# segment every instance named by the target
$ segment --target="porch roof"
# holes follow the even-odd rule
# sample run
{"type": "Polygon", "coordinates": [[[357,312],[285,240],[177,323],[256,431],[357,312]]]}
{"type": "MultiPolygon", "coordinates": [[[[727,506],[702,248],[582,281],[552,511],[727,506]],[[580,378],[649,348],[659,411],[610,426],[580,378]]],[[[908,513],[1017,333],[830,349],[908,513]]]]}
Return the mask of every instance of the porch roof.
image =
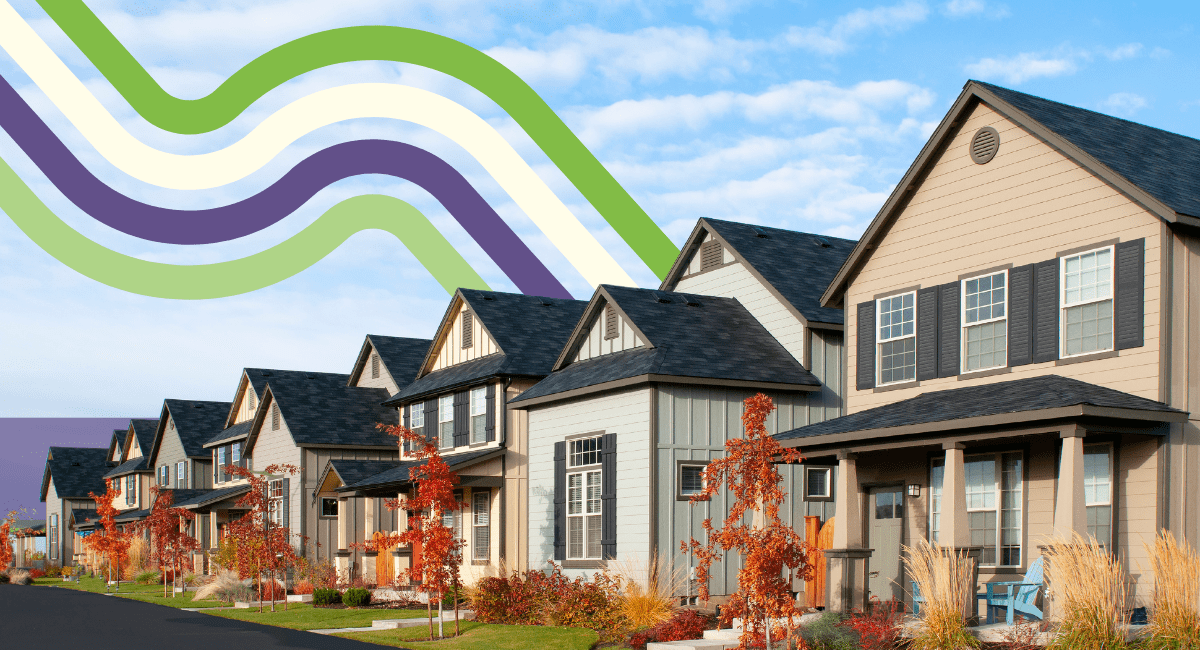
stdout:
{"type": "Polygon", "coordinates": [[[199,494],[193,494],[179,500],[172,505],[178,507],[186,509],[194,509],[199,508],[224,500],[238,496],[249,491],[249,484],[245,484],[237,486],[200,492],[199,494]]]}
{"type": "Polygon", "coordinates": [[[1016,424],[1042,420],[1094,416],[1150,422],[1179,422],[1187,419],[1187,413],[1159,402],[1073,379],[1055,375],[1037,377],[924,393],[916,397],[780,433],[774,436],[786,447],[815,443],[855,442],[893,436],[961,430],[968,428],[1016,424]]]}
{"type": "MultiPolygon", "coordinates": [[[[338,492],[353,492],[367,490],[375,491],[388,490],[410,484],[411,480],[409,470],[424,463],[424,460],[405,460],[396,462],[392,468],[352,484],[346,485],[336,490],[338,492]]],[[[460,471],[472,465],[497,457],[505,452],[505,448],[492,447],[488,448],[442,456],[451,470],[460,471]]]]}

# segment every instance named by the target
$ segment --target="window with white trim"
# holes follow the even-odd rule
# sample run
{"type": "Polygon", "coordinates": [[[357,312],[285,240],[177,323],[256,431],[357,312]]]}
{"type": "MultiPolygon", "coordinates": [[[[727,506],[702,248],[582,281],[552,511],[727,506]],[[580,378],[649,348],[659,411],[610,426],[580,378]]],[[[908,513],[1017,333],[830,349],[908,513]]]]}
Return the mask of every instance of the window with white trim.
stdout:
{"type": "Polygon", "coordinates": [[[879,375],[879,385],[915,380],[916,354],[915,321],[915,291],[878,300],[877,304],[879,375]]]}
{"type": "Polygon", "coordinates": [[[1104,351],[1113,349],[1113,249],[1111,246],[1061,258],[1060,297],[1062,311],[1061,316],[1061,357],[1067,357],[1104,351]]]}
{"type": "Polygon", "coordinates": [[[805,467],[805,494],[806,498],[810,498],[827,499],[832,497],[831,484],[832,469],[827,467],[805,467]]]}
{"type": "Polygon", "coordinates": [[[333,518],[337,517],[338,511],[338,499],[323,497],[321,500],[321,517],[326,517],[333,518]]]}
{"type": "Polygon", "coordinates": [[[477,490],[472,492],[472,504],[473,560],[488,560],[490,556],[490,490],[477,490]]]}
{"type": "Polygon", "coordinates": [[[1106,547],[1111,545],[1112,515],[1112,448],[1109,443],[1084,445],[1084,500],[1086,511],[1088,534],[1096,539],[1098,543],[1106,547]]]}
{"type": "Polygon", "coordinates": [[[1022,543],[1023,465],[1021,452],[1000,453],[968,456],[964,460],[965,467],[967,518],[970,545],[982,547],[980,566],[1016,567],[1021,565],[1022,543]]]}
{"type": "Polygon", "coordinates": [[[486,442],[486,387],[473,388],[470,392],[470,444],[476,444],[486,442]]]}
{"type": "Polygon", "coordinates": [[[453,539],[463,539],[462,530],[462,515],[461,504],[464,493],[460,490],[454,490],[454,501],[459,507],[448,509],[442,511],[442,525],[453,530],[453,539]]]}
{"type": "Polygon", "coordinates": [[[158,467],[157,478],[157,484],[161,487],[165,487],[169,486],[169,474],[170,468],[166,465],[158,467]]]}
{"type": "Polygon", "coordinates": [[[126,505],[132,505],[136,503],[137,499],[137,476],[132,474],[126,477],[125,501],[126,505]]]}
{"type": "Polygon", "coordinates": [[[941,508],[944,479],[944,459],[935,459],[932,463],[930,472],[929,495],[929,540],[935,543],[939,542],[941,508]]]}
{"type": "Polygon", "coordinates": [[[240,466],[242,446],[242,443],[233,443],[231,446],[231,459],[230,464],[240,466]]]}
{"type": "Polygon", "coordinates": [[[454,447],[453,432],[454,434],[454,400],[453,395],[447,395],[439,398],[438,414],[439,428],[439,447],[444,449],[454,447]]]}
{"type": "Polygon", "coordinates": [[[59,518],[58,514],[51,514],[50,517],[49,543],[50,547],[50,559],[58,559],[59,530],[59,518]]]}
{"type": "Polygon", "coordinates": [[[568,440],[567,503],[567,560],[599,560],[603,556],[601,543],[602,527],[601,489],[602,483],[601,458],[601,437],[568,440]]]}
{"type": "Polygon", "coordinates": [[[186,487],[186,466],[185,461],[178,461],[176,464],[176,486],[181,489],[186,487]]]}
{"type": "Polygon", "coordinates": [[[268,518],[273,525],[279,526],[283,526],[283,510],[284,482],[281,478],[268,481],[268,518]]]}
{"type": "Polygon", "coordinates": [[[962,281],[962,315],[963,373],[1007,366],[1007,270],[962,281]]]}

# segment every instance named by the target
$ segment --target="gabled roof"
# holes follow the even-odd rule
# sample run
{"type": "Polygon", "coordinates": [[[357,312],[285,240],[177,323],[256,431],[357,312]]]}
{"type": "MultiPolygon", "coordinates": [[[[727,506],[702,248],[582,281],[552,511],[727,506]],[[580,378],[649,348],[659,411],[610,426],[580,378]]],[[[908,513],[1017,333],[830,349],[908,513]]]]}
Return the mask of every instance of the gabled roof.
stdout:
{"type": "Polygon", "coordinates": [[[131,511],[120,513],[113,518],[116,523],[129,523],[142,520],[148,517],[151,513],[151,509],[140,509],[142,510],[131,511]]]}
{"type": "Polygon", "coordinates": [[[369,351],[372,347],[379,355],[382,364],[398,387],[403,388],[415,379],[430,348],[433,340],[376,335],[367,335],[349,378],[348,385],[353,385],[366,367],[369,360],[369,351]]]}
{"type": "Polygon", "coordinates": [[[347,386],[348,374],[314,373],[280,373],[269,378],[263,401],[250,428],[246,454],[251,455],[258,433],[269,419],[268,412],[271,405],[277,404],[296,445],[300,446],[357,447],[381,447],[396,448],[397,440],[376,428],[377,423],[398,424],[397,410],[381,406],[389,394],[385,389],[347,386]]]}
{"type": "MultiPolygon", "coordinates": [[[[410,460],[392,461],[391,468],[356,482],[337,489],[338,492],[344,492],[368,489],[375,490],[397,487],[411,483],[410,470],[414,467],[424,464],[426,460],[410,460]]],[[[472,465],[506,453],[504,448],[493,447],[480,450],[448,454],[442,457],[451,470],[460,470],[472,465]]]]}
{"type": "Polygon", "coordinates": [[[1158,422],[1187,420],[1187,413],[1155,401],[1062,376],[1048,375],[925,393],[912,398],[776,434],[775,438],[781,442],[842,434],[853,434],[853,441],[913,433],[912,428],[919,427],[931,432],[962,429],[971,424],[973,419],[1004,415],[1011,421],[1039,420],[1054,417],[1078,417],[1092,415],[1146,420],[1158,422]]]}
{"type": "Polygon", "coordinates": [[[532,400],[605,385],[619,380],[700,382],[783,390],[816,390],[821,383],[791,356],[782,346],[736,299],[601,285],[555,364],[556,371],[509,403],[530,405],[532,400]],[[599,356],[585,361],[572,362],[573,352],[588,335],[591,323],[600,316],[606,304],[612,304],[647,345],[643,347],[599,356]]]}
{"type": "Polygon", "coordinates": [[[127,437],[122,456],[122,460],[128,460],[129,451],[132,449],[132,440],[136,439],[138,447],[143,456],[148,458],[151,452],[158,424],[158,420],[141,419],[131,419],[128,434],[133,438],[127,437]]]}
{"type": "Polygon", "coordinates": [[[204,447],[207,448],[223,443],[248,437],[253,421],[251,420],[246,420],[222,430],[204,443],[204,447]]]}
{"type": "Polygon", "coordinates": [[[369,460],[331,459],[316,484],[318,487],[323,486],[330,472],[336,475],[342,485],[351,485],[397,467],[401,461],[395,460],[369,460]]]}
{"type": "Polygon", "coordinates": [[[107,461],[107,448],[89,448],[57,447],[51,446],[49,450],[39,499],[45,502],[50,481],[53,480],[58,498],[68,498],[81,499],[88,498],[89,493],[103,494],[106,490],[104,475],[109,468],[107,461]]]}
{"type": "Polygon", "coordinates": [[[385,403],[394,405],[494,376],[543,377],[549,373],[562,346],[570,335],[588,303],[583,301],[459,288],[443,317],[436,336],[422,364],[422,375],[385,403]],[[453,324],[451,318],[460,303],[466,304],[500,349],[499,353],[432,372],[427,372],[453,324]]]}
{"type": "Polygon", "coordinates": [[[275,374],[281,373],[296,372],[292,371],[256,368],[243,368],[239,381],[224,424],[225,429],[233,425],[237,415],[240,402],[239,397],[248,383],[260,401],[268,379],[275,374]]]}
{"type": "Polygon", "coordinates": [[[963,91],[867,229],[822,296],[821,304],[826,307],[839,307],[846,286],[885,235],[889,227],[936,161],[944,143],[955,135],[966,113],[982,102],[1039,138],[1167,223],[1200,228],[1200,147],[1196,139],[977,81],[971,80],[964,87],[963,91]]]}
{"type": "Polygon", "coordinates": [[[118,478],[130,474],[151,472],[149,464],[149,456],[140,456],[135,458],[127,460],[114,468],[109,469],[102,477],[106,479],[118,478]]]}
{"type": "Polygon", "coordinates": [[[249,491],[250,487],[247,483],[237,486],[205,491],[200,491],[196,494],[182,495],[177,498],[173,506],[188,509],[199,508],[228,499],[239,496],[249,491]]]}
{"type": "Polygon", "coordinates": [[[166,399],[155,435],[152,451],[148,455],[154,462],[165,435],[177,435],[186,455],[191,458],[206,458],[211,455],[205,451],[204,444],[222,429],[232,403],[224,402],[166,399]],[[175,425],[174,431],[167,429],[168,415],[175,425]]]}
{"type": "Polygon", "coordinates": [[[123,453],[124,440],[127,434],[127,429],[115,429],[113,433],[107,453],[106,459],[116,458],[120,458],[123,453]]]}
{"type": "Polygon", "coordinates": [[[844,325],[843,310],[821,306],[821,296],[855,246],[856,241],[827,236],[701,217],[660,289],[674,290],[687,267],[687,263],[698,250],[708,234],[713,236],[755,275],[803,322],[812,325],[844,325]]]}

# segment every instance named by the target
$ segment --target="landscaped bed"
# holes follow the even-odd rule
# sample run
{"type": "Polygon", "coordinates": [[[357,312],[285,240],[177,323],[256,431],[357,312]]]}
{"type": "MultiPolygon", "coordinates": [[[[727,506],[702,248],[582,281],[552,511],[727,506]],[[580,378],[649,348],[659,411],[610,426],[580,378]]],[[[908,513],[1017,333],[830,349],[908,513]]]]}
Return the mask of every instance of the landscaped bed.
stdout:
{"type": "MultiPolygon", "coordinates": [[[[587,650],[598,642],[598,634],[588,629],[544,626],[516,626],[463,622],[459,625],[463,636],[430,642],[426,640],[429,633],[427,626],[366,632],[341,633],[336,636],[382,645],[444,650],[514,650],[530,648],[541,650],[587,650]]],[[[453,633],[453,622],[448,622],[443,629],[448,633],[453,633]]],[[[435,634],[438,627],[435,621],[435,634]]]]}
{"type": "Polygon", "coordinates": [[[282,603],[277,603],[275,612],[269,612],[269,604],[261,614],[257,608],[213,611],[207,613],[218,616],[263,624],[302,630],[345,628],[358,627],[370,627],[374,619],[419,618],[426,616],[425,611],[404,609],[385,610],[370,608],[346,608],[314,607],[308,604],[289,604],[287,612],[283,610],[282,603]]]}

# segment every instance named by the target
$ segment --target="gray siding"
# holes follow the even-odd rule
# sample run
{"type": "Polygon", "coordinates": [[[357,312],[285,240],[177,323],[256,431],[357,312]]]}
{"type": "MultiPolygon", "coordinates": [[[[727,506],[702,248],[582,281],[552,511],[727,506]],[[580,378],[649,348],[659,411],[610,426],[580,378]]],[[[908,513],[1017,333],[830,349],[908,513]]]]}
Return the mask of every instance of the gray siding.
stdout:
{"type": "MultiPolygon", "coordinates": [[[[288,464],[300,468],[302,461],[301,449],[296,446],[286,423],[286,414],[281,411],[280,426],[279,430],[272,430],[270,417],[265,418],[249,455],[252,459],[251,466],[254,471],[265,470],[268,466],[278,464],[288,464]]],[[[304,534],[301,518],[302,489],[298,474],[291,477],[288,499],[289,511],[289,526],[291,530],[293,544],[299,549],[301,545],[300,536],[304,534]]]]}
{"type": "Polygon", "coordinates": [[[170,420],[164,430],[164,435],[154,460],[154,477],[151,484],[157,485],[158,469],[164,465],[170,467],[170,480],[167,487],[174,489],[191,489],[191,482],[194,475],[193,468],[189,465],[188,470],[189,474],[184,485],[178,484],[176,478],[176,463],[180,461],[188,461],[187,457],[180,441],[177,428],[170,427],[170,420]]]}
{"type": "MultiPolygon", "coordinates": [[[[303,526],[296,520],[292,520],[292,528],[295,533],[306,537],[307,553],[316,553],[317,558],[331,560],[338,547],[337,530],[337,518],[320,518],[320,498],[314,499],[314,493],[319,487],[319,481],[330,460],[335,459],[370,460],[399,460],[399,450],[303,449],[304,459],[302,474],[293,478],[293,491],[299,491],[303,516],[303,526]],[[302,488],[297,487],[302,482],[302,488]]],[[[364,498],[354,498],[346,500],[357,514],[349,543],[364,542],[365,518],[364,498]]],[[[387,510],[380,499],[377,512],[385,530],[396,530],[398,520],[395,512],[387,510]]],[[[355,558],[361,568],[360,554],[356,551],[355,558]]]]}
{"type": "Polygon", "coordinates": [[[843,387],[845,383],[845,372],[844,337],[842,331],[810,329],[811,336],[810,351],[812,361],[810,370],[823,384],[821,392],[808,395],[809,423],[815,423],[841,416],[843,412],[843,387]]]}

